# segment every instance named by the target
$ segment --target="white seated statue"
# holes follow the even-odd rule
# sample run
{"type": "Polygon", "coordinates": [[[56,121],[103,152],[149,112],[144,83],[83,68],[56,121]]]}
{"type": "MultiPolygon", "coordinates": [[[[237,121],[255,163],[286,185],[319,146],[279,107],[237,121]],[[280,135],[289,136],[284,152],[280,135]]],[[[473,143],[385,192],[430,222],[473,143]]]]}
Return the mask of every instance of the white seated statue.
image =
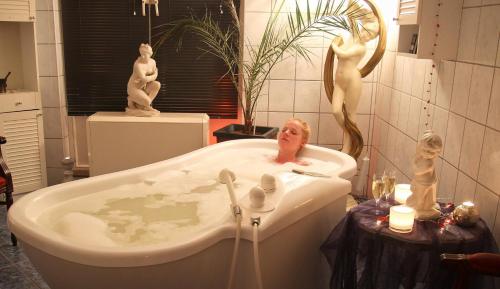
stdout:
{"type": "Polygon", "coordinates": [[[133,68],[133,72],[129,79],[127,86],[128,99],[128,106],[125,110],[128,115],[139,116],[156,116],[160,114],[160,112],[152,107],[152,102],[155,98],[160,90],[161,84],[156,80],[158,73],[155,60],[151,58],[152,54],[152,49],[150,45],[146,44],[141,44],[139,49],[140,55],[134,63],[133,68]]]}
{"type": "Polygon", "coordinates": [[[435,161],[442,149],[442,141],[439,136],[431,131],[426,131],[417,145],[416,152],[413,162],[414,177],[411,183],[411,187],[412,195],[407,199],[406,204],[416,210],[416,218],[422,220],[430,220],[439,218],[440,212],[437,207],[436,200],[436,195],[437,177],[435,171],[435,161]]]}

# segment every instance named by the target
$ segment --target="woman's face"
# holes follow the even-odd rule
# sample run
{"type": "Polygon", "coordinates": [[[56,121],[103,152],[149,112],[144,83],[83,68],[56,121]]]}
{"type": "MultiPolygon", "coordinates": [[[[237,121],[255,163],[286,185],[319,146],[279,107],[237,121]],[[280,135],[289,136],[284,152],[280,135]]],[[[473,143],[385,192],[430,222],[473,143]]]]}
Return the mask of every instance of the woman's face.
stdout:
{"type": "Polygon", "coordinates": [[[278,139],[278,143],[281,151],[282,150],[296,152],[305,144],[303,130],[301,125],[298,121],[293,120],[286,122],[281,130],[278,139]]]}

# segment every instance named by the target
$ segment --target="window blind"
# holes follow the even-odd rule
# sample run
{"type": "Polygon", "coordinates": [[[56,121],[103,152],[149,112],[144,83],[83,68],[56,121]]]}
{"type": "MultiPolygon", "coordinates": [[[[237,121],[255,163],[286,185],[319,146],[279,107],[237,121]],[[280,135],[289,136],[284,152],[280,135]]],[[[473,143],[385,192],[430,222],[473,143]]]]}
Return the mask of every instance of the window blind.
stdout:
{"type": "MultiPolygon", "coordinates": [[[[148,42],[148,16],[142,16],[141,0],[122,1],[110,0],[80,0],[78,1],[62,1],[62,15],[68,111],[68,115],[90,115],[97,111],[123,111],[127,104],[127,83],[132,71],[133,64],[139,55],[139,44],[148,42]]],[[[163,112],[203,112],[209,114],[211,118],[237,118],[238,101],[236,90],[228,77],[222,77],[227,71],[223,63],[215,57],[200,51],[201,43],[194,35],[186,35],[181,49],[177,51],[175,43],[166,43],[154,56],[159,72],[157,80],[163,85],[153,103],[153,107],[163,112]]],[[[202,15],[207,10],[225,27],[232,25],[229,13],[225,11],[221,12],[221,0],[163,0],[159,2],[160,16],[156,17],[152,6],[152,27],[188,16],[192,13],[202,15]]]]}

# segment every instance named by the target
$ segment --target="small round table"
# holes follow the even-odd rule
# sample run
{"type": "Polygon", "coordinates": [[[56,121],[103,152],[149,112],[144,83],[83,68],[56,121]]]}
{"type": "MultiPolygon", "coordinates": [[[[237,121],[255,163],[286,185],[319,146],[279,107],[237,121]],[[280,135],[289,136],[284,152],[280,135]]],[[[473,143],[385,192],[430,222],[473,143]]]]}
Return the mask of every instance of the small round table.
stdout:
{"type": "MultiPolygon", "coordinates": [[[[376,209],[374,200],[369,200],[351,209],[344,218],[334,229],[321,248],[330,265],[332,274],[330,284],[331,289],[349,288],[370,289],[406,289],[417,288],[421,289],[434,288],[439,289],[452,288],[456,276],[454,272],[441,266],[439,257],[441,253],[459,253],[470,254],[478,252],[498,252],[497,246],[486,224],[481,220],[472,227],[464,228],[454,225],[447,225],[444,229],[435,221],[416,221],[411,233],[404,234],[391,231],[388,227],[388,222],[375,214],[376,209]]],[[[494,288],[493,278],[475,276],[470,279],[472,288],[494,288]]],[[[389,214],[389,206],[377,209],[385,216],[389,214]]]]}

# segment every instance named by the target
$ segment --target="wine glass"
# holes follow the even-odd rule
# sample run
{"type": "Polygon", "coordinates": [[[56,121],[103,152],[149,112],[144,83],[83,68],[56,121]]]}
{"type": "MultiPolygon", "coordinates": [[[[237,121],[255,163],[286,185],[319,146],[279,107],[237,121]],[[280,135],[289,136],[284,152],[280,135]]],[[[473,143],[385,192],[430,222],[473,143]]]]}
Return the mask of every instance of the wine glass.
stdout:
{"type": "Polygon", "coordinates": [[[382,180],[384,184],[384,197],[387,202],[389,201],[391,195],[394,193],[395,189],[396,180],[395,171],[391,170],[386,173],[385,170],[383,175],[382,180]]]}
{"type": "Polygon", "coordinates": [[[376,209],[375,211],[375,215],[379,215],[383,212],[377,208],[379,208],[380,197],[381,198],[382,197],[384,188],[384,182],[374,174],[372,180],[372,194],[375,200],[376,209]]]}

